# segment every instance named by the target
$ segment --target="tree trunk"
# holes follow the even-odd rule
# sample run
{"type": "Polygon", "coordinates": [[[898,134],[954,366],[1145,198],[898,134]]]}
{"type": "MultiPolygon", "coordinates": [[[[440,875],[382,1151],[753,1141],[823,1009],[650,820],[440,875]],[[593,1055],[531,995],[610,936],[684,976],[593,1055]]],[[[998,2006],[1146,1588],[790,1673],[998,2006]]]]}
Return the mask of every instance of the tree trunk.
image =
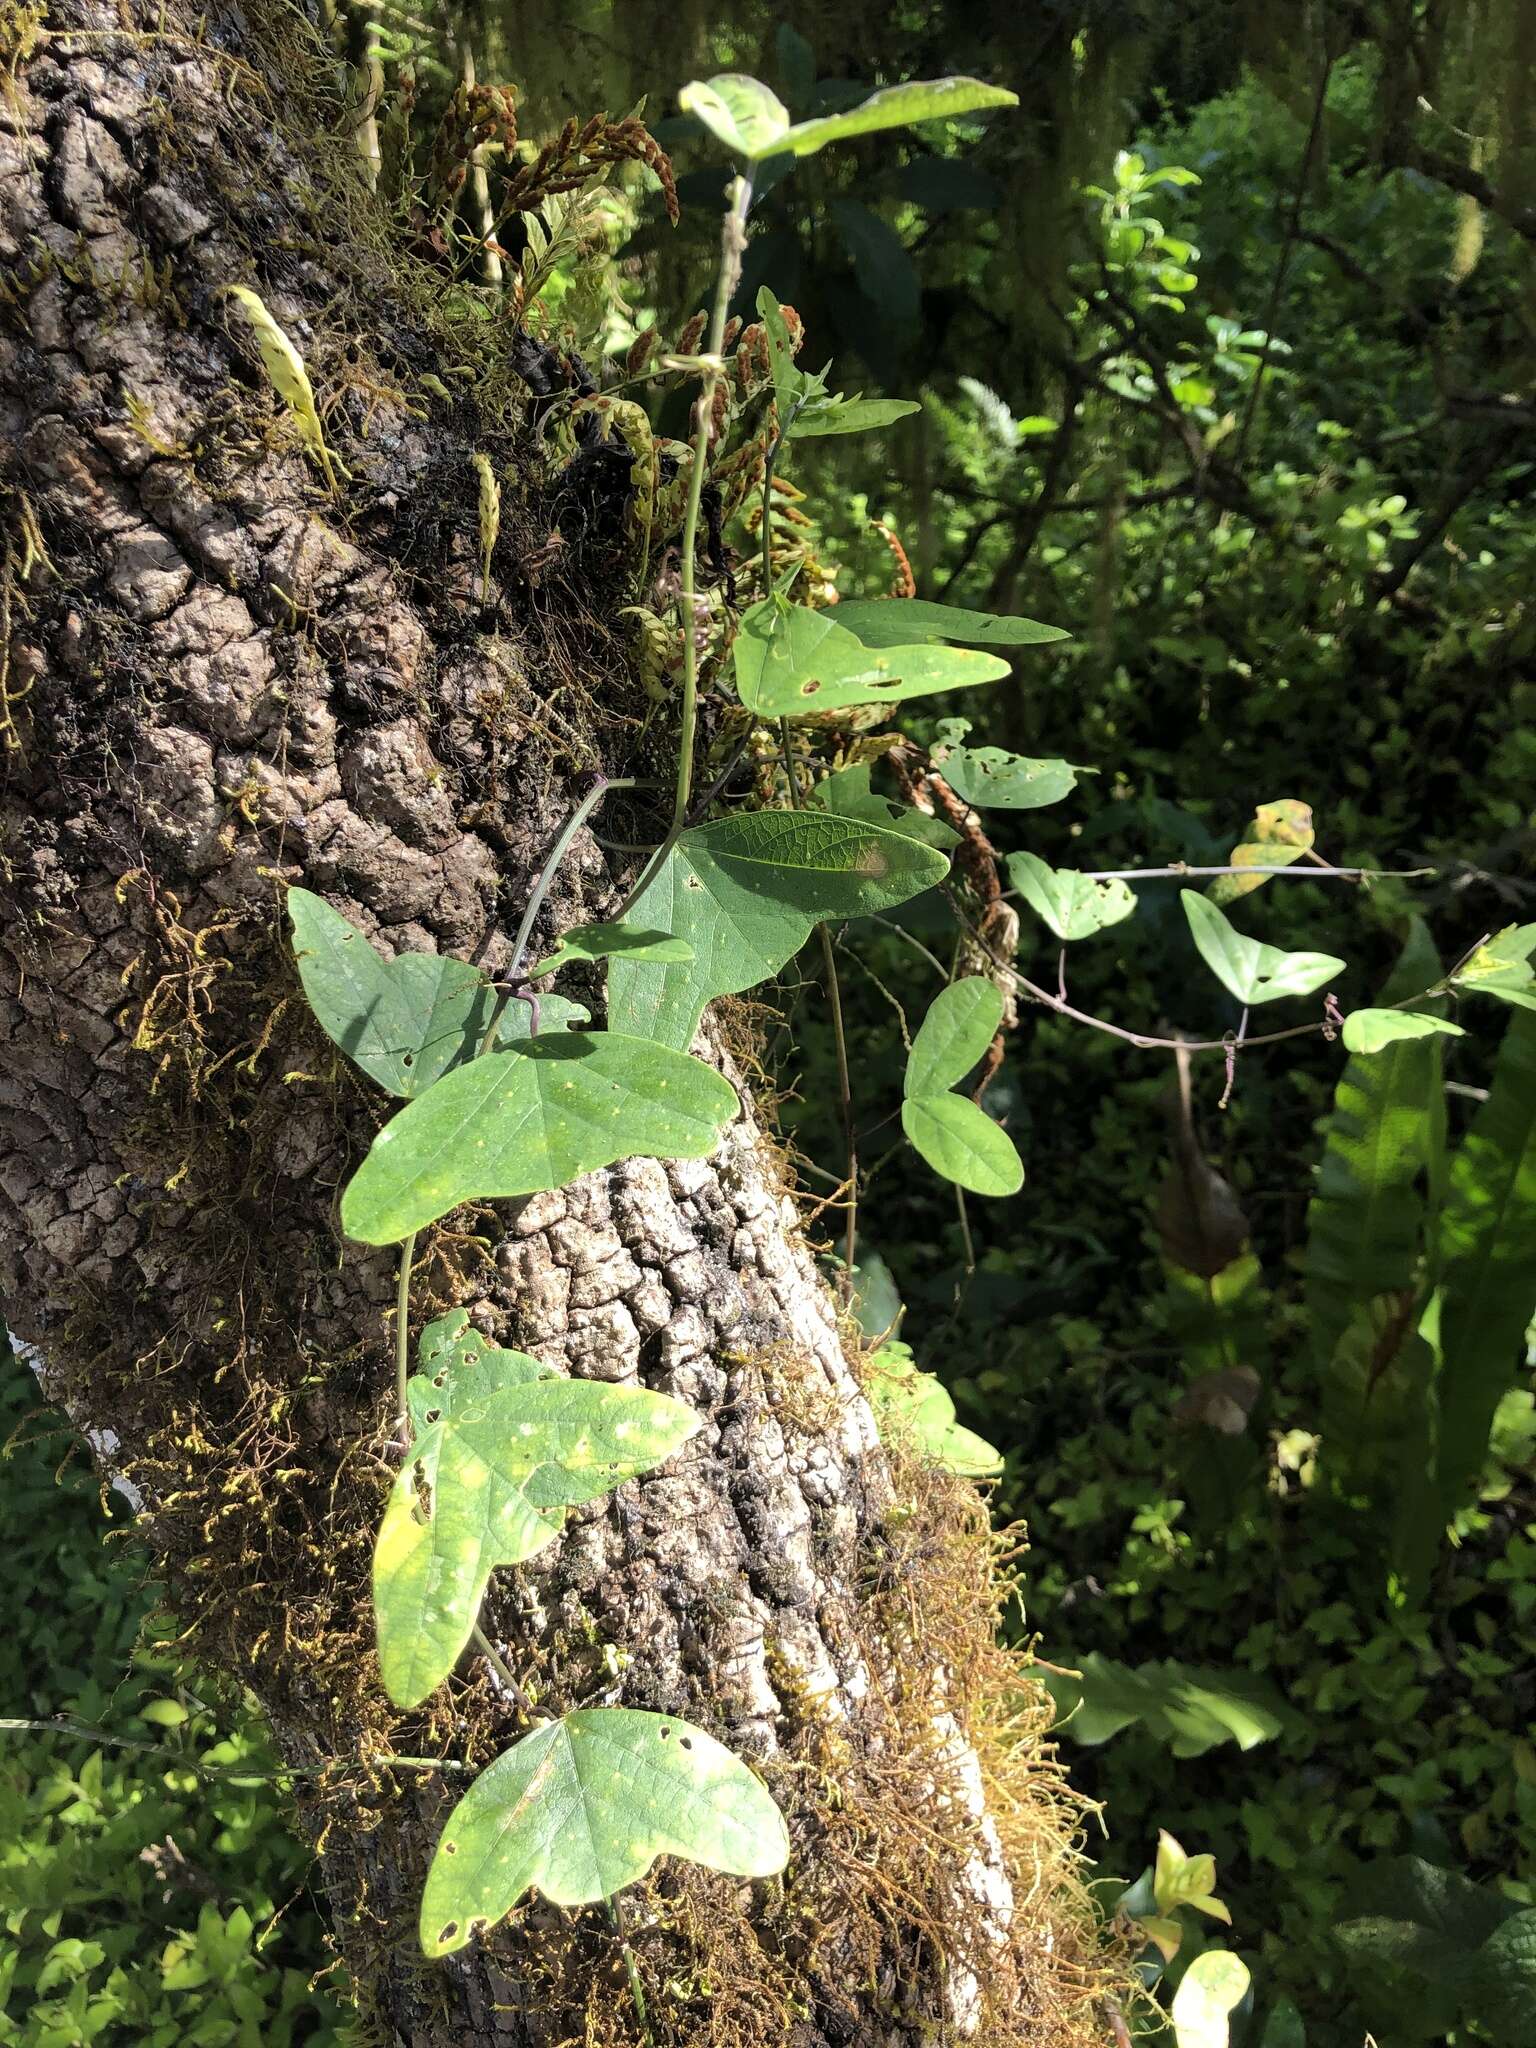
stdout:
{"type": "MultiPolygon", "coordinates": [[[[481,1768],[528,1723],[478,1657],[412,1718],[389,1709],[373,1661],[367,1563],[391,1467],[391,1259],[342,1240],[336,1200],[383,1107],[308,1021],[284,941],[282,886],[302,879],[386,946],[501,962],[538,859],[590,773],[646,772],[645,700],[630,678],[597,528],[548,544],[559,510],[501,327],[472,321],[393,233],[360,178],[322,40],[273,0],[195,10],[140,0],[57,0],[40,29],[25,8],[0,13],[0,503],[4,548],[0,827],[0,1289],[81,1425],[109,1432],[145,1504],[143,1529],[200,1654],[257,1694],[289,1762],[371,2040],[539,2047],[644,2041],[609,1918],[530,1904],[464,1954],[428,1967],[415,1950],[415,1906],[434,1834],[463,1777],[390,1764],[397,1752],[481,1768]],[[332,493],[263,375],[227,284],[251,284],[301,350],[347,473],[332,493]],[[487,606],[478,587],[475,452],[510,480],[487,606]]],[[[997,1584],[985,1514],[971,1489],[885,1460],[830,1301],[798,1232],[785,1169],[750,1107],[707,1163],[629,1162],[554,1194],[462,1212],[421,1244],[416,1297],[424,1312],[462,1303],[483,1329],[575,1374],[643,1384],[693,1403],[707,1426],[669,1465],[583,1511],[536,1565],[497,1577],[483,1621],[541,1712],[600,1699],[692,1716],[758,1765],[789,1818],[795,1854],[785,1882],[751,1886],[666,1862],[623,1903],[656,2044],[1066,2040],[1088,2027],[1090,1962],[1070,1883],[1070,1812],[1041,1744],[1038,1696],[992,1642],[997,1584]]],[[[581,837],[545,908],[547,931],[615,907],[609,858],[581,837]]],[[[609,802],[604,834],[639,839],[655,821],[609,802]]]]}

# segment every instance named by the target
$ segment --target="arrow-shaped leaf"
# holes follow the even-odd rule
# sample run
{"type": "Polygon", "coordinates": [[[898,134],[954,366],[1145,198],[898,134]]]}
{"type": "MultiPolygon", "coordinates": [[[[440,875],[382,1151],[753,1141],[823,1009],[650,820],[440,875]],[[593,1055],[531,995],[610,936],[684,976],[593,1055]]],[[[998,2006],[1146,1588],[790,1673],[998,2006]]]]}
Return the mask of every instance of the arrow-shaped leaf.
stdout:
{"type": "MultiPolygon", "coordinates": [[[[309,1005],[326,1032],[375,1082],[406,1099],[422,1095],[450,1068],[474,1057],[489,1025],[496,995],[490,983],[469,963],[433,954],[403,954],[387,962],[355,927],[316,894],[295,886],[287,894],[296,963],[309,1005]]],[[[545,997],[540,1004],[541,1027],[549,1032],[588,1015],[583,1007],[558,997],[545,997]]],[[[528,1005],[510,1002],[497,1031],[500,1043],[527,1037],[528,1005]]]]}
{"type": "Polygon", "coordinates": [[[418,1705],[447,1677],[468,1642],[493,1568],[524,1562],[556,1537],[568,1506],[595,1498],[660,1463],[701,1427],[698,1414],[670,1397],[602,1382],[539,1376],[538,1362],[487,1346],[477,1361],[473,1339],[460,1338],[458,1352],[473,1368],[468,1387],[416,1377],[407,1388],[413,1418],[427,1420],[396,1477],[374,1550],[373,1585],[381,1673],[390,1698],[403,1709],[418,1705]]]}
{"type": "Polygon", "coordinates": [[[589,924],[570,928],[561,937],[555,952],[536,963],[529,971],[529,979],[537,979],[572,962],[592,962],[622,954],[681,963],[693,957],[687,941],[662,931],[647,930],[624,921],[589,924]]]}
{"type": "MultiPolygon", "coordinates": [[[[348,1236],[371,1245],[396,1242],[470,1199],[505,1197],[560,1187],[594,1169],[631,1156],[704,1157],[738,1109],[735,1091],[719,1073],[678,1051],[611,1032],[539,1034],[519,1051],[479,1058],[451,1072],[384,1126],[342,1196],[341,1222],[348,1236]]],[[[692,970],[648,964],[648,971],[664,975],[692,970]]]]}
{"type": "Polygon", "coordinates": [[[1253,1006],[1286,996],[1310,994],[1345,969],[1345,962],[1334,956],[1308,952],[1287,953],[1237,931],[1214,903],[1190,890],[1183,890],[1180,897],[1198,950],[1221,982],[1242,1004],[1253,1006]]]}
{"type": "Polygon", "coordinates": [[[1351,1012],[1344,1022],[1342,1034],[1345,1047],[1350,1053],[1367,1054],[1379,1051],[1393,1043],[1439,1035],[1466,1035],[1463,1027],[1439,1017],[1389,1008],[1367,1008],[1351,1012]]]}
{"type": "Polygon", "coordinates": [[[1012,884],[1062,942],[1082,939],[1118,923],[1133,914],[1138,904],[1134,891],[1123,880],[1099,881],[1075,871],[1054,870],[1033,854],[1020,852],[1009,856],[1008,871],[1012,884]]]}
{"type": "Polygon", "coordinates": [[[819,920],[886,911],[938,882],[947,870],[946,856],[898,831],[820,811],[769,810],[742,814],[686,831],[631,909],[636,922],[674,931],[693,945],[693,961],[679,965],[615,956],[608,977],[609,1017],[615,1028],[680,1049],[690,1045],[706,1003],[715,997],[755,986],[791,959],[819,920]]]}
{"type": "Polygon", "coordinates": [[[419,1925],[427,1956],[450,1954],[504,1917],[531,1886],[556,1905],[574,1906],[606,1899],[645,1874],[659,1855],[671,1854],[742,1877],[769,1877],[783,1868],[790,1852],[787,1829],[773,1798],[751,1771],[710,1735],[672,1717],[619,1708],[579,1710],[531,1733],[498,1758],[472,1785],[447,1822],[427,1877],[419,1925]]]}

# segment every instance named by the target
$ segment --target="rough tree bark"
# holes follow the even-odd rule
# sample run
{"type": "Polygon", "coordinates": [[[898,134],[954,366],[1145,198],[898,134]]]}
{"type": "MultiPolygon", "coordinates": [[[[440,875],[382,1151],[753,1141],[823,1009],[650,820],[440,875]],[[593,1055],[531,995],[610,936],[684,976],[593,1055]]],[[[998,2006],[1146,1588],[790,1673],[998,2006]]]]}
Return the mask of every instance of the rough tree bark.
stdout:
{"type": "MultiPolygon", "coordinates": [[[[496,336],[434,308],[431,277],[390,243],[350,158],[322,44],[278,3],[62,0],[46,16],[0,8],[0,504],[4,551],[0,825],[0,1292],[81,1424],[110,1430],[146,1505],[144,1531],[203,1655],[256,1692],[291,1763],[370,2034],[414,2047],[640,2041],[608,1920],[534,1906],[446,1966],[415,1957],[414,1901],[453,1779],[389,1768],[391,1748],[484,1764],[527,1723],[477,1658],[409,1724],[390,1714],[371,1664],[366,1562],[390,1466],[390,1259],[343,1244],[335,1200],[382,1107],[307,1023],[283,943],[282,885],[302,878],[386,945],[500,961],[540,853],[591,771],[632,768],[644,711],[579,544],[549,561],[549,487],[496,336]],[[351,479],[332,497],[274,401],[221,286],[252,283],[303,351],[351,479]],[[474,451],[524,480],[497,551],[494,609],[477,604],[474,451]]],[[[645,1383],[698,1405],[709,1425],[669,1466],[585,1511],[537,1569],[499,1575],[486,1626],[546,1709],[600,1697],[692,1715],[760,1765],[790,1818],[796,1857],[786,1884],[752,1887],[667,1866],[631,1896],[627,1919],[659,2042],[911,2043],[978,2033],[990,2043],[1071,2037],[1088,2009],[1052,1782],[1025,1693],[999,1705],[985,1520],[966,1490],[889,1470],[771,1145],[748,1107],[714,1159],[691,1165],[635,1160],[556,1194],[477,1210],[423,1245],[417,1291],[576,1374],[645,1383]]],[[[610,861],[583,838],[550,899],[547,928],[614,908],[610,861]]]]}

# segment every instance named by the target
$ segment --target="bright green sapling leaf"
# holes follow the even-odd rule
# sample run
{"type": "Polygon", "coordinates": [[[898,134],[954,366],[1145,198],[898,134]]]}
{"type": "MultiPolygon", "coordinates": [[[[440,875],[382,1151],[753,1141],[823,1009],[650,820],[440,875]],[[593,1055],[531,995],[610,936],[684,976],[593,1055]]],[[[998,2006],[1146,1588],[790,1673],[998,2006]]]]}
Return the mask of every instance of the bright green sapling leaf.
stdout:
{"type": "Polygon", "coordinates": [[[636,922],[671,930],[687,939],[695,953],[691,963],[673,964],[615,956],[608,974],[609,1018],[614,1027],[680,1049],[690,1046],[705,1005],[716,996],[752,988],[786,964],[821,919],[883,912],[936,884],[948,870],[946,856],[898,831],[820,811],[767,810],[738,815],[686,831],[631,909],[636,922]]]}
{"type": "Polygon", "coordinates": [[[1008,857],[1009,879],[1028,903],[1063,943],[1084,938],[1118,923],[1133,914],[1137,906],[1136,894],[1125,881],[1099,881],[1075,871],[1054,870],[1033,854],[1021,852],[1008,857]]]}
{"type": "Polygon", "coordinates": [[[872,791],[870,762],[855,762],[824,777],[809,793],[809,804],[837,815],[876,824],[929,845],[948,850],[960,844],[960,835],[942,820],[872,791]]]}
{"type": "Polygon", "coordinates": [[[736,685],[744,707],[761,718],[806,717],[877,703],[895,702],[993,681],[1008,673],[1008,663],[983,652],[931,642],[868,648],[837,622],[836,613],[792,605],[777,596],[762,600],[744,614],[734,650],[736,685]]]}
{"type": "Polygon", "coordinates": [[[1230,2016],[1248,1994],[1251,1979],[1246,1965],[1232,1952],[1211,1948],[1193,1959],[1181,1979],[1169,2010],[1178,2048],[1229,2048],[1230,2016]]]}
{"type": "Polygon", "coordinates": [[[1080,768],[1059,759],[1034,759],[1015,755],[997,747],[985,746],[977,748],[955,747],[944,752],[936,761],[946,782],[964,802],[981,808],[1036,809],[1058,802],[1075,787],[1078,774],[1097,772],[1080,768]]]}
{"type": "Polygon", "coordinates": [[[1350,1013],[1344,1024],[1342,1034],[1345,1047],[1350,1053],[1367,1054],[1379,1051],[1392,1043],[1438,1035],[1466,1036],[1462,1027],[1439,1017],[1395,1009],[1367,1008],[1350,1013]]]}
{"type": "Polygon", "coordinates": [[[993,1476],[1003,1469],[1003,1456],[980,1436],[957,1423],[954,1401],[937,1377],[917,1370],[910,1346],[896,1340],[886,1340],[870,1358],[866,1390],[882,1433],[903,1436],[929,1462],[968,1477],[993,1476]]]}
{"type": "Polygon", "coordinates": [[[791,150],[798,157],[814,153],[829,143],[880,131],[993,108],[1018,105],[1017,94],[968,77],[956,76],[929,81],[912,81],[880,90],[849,110],[794,124],[777,146],[791,150]]]}
{"type": "Polygon", "coordinates": [[[905,1075],[902,1126],[911,1144],[937,1173],[978,1194],[1001,1197],[1016,1192],[1024,1180],[1023,1166],[1012,1140],[977,1104],[948,1091],[969,1072],[994,1038],[1004,1009],[1001,993],[982,977],[971,977],[946,988],[933,1003],[914,1041],[905,1075]]]}
{"type": "Polygon", "coordinates": [[[1249,1007],[1286,996],[1310,994],[1345,969],[1345,961],[1334,956],[1308,952],[1287,953],[1237,931],[1218,907],[1191,890],[1179,892],[1196,946],[1217,977],[1236,999],[1249,1007]]]}
{"type": "Polygon", "coordinates": [[[869,600],[845,600],[834,608],[837,621],[868,647],[887,647],[927,641],[951,641],[970,646],[1020,646],[1045,644],[1071,637],[1065,630],[1020,617],[992,614],[915,598],[888,598],[869,600]]]}
{"type": "Polygon", "coordinates": [[[463,1327],[429,1357],[435,1373],[412,1378],[406,1392],[417,1434],[393,1486],[374,1551],[373,1586],[381,1674],[392,1701],[403,1709],[416,1706],[448,1676],[469,1639],[493,1568],[524,1562],[555,1538],[568,1506],[594,1499],[665,1460],[700,1427],[700,1416],[678,1401],[640,1389],[548,1375],[535,1359],[490,1346],[463,1327]]]}
{"type": "MultiPolygon", "coordinates": [[[[286,895],[296,962],[309,1006],[328,1035],[373,1079],[391,1092],[409,1099],[421,1096],[449,1069],[474,1057],[490,1023],[496,998],[492,986],[472,964],[435,954],[403,954],[387,962],[355,927],[314,893],[295,886],[286,895]]],[[[554,1032],[588,1016],[584,1006],[549,996],[540,1003],[540,1030],[554,1032]]],[[[531,1012],[525,1003],[509,1002],[497,1031],[499,1044],[528,1037],[531,1012]]]]}
{"type": "Polygon", "coordinates": [[[728,73],[687,84],[679,94],[679,107],[699,120],[727,151],[751,163],[784,151],[790,127],[789,112],[770,88],[748,75],[728,73]]]}
{"type": "Polygon", "coordinates": [[[662,931],[647,930],[624,921],[588,924],[571,928],[562,935],[555,951],[529,969],[529,979],[537,979],[572,962],[592,962],[622,954],[680,963],[693,958],[687,941],[662,931]]]}
{"type": "MultiPolygon", "coordinates": [[[[508,1197],[563,1186],[582,1174],[630,1156],[701,1157],[712,1151],[738,1106],[735,1091],[719,1073],[679,1051],[613,1032],[539,1034],[518,1051],[478,1058],[450,1073],[381,1129],[342,1197],[341,1218],[346,1235],[368,1244],[396,1243],[470,1199],[508,1197]]],[[[693,970],[648,962],[645,971],[666,975],[693,970]]]]}
{"type": "Polygon", "coordinates": [[[873,399],[829,394],[821,398],[812,398],[796,412],[787,429],[786,437],[791,440],[847,434],[879,429],[922,410],[920,402],[894,399],[873,399]]]}
{"type": "Polygon", "coordinates": [[[524,1737],[480,1775],[450,1816],[428,1872],[420,1918],[421,1946],[430,1958],[452,1953],[503,1918],[531,1886],[556,1906],[576,1906],[607,1899],[645,1874],[659,1855],[670,1854],[745,1878],[771,1877],[784,1867],[790,1850],[787,1829],[774,1799],[746,1765],[705,1732],[668,1716],[623,1709],[579,1709],[524,1737]]]}

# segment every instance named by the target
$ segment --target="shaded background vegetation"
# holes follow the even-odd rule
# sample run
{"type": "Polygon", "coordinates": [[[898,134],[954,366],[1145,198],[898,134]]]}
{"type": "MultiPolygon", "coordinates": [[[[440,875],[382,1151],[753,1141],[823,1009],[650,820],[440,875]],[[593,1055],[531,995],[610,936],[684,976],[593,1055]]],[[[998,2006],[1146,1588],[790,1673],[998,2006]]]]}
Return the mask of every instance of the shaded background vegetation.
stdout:
{"type": "MultiPolygon", "coordinates": [[[[988,814],[995,845],[1093,869],[1224,860],[1259,802],[1305,801],[1328,861],[1427,872],[1409,881],[1272,883],[1243,922],[1268,940],[1342,954],[1344,1007],[1368,1001],[1415,930],[1450,964],[1491,931],[1532,916],[1532,617],[1536,9],[1520,0],[1158,8],[1098,0],[955,6],[589,5],[485,10],[419,30],[384,10],[388,81],[415,72],[426,133],[467,40],[483,77],[520,83],[523,134],[647,95],[654,120],[686,77],[737,67],[770,79],[799,116],[893,79],[967,70],[1018,89],[1019,113],[921,140],[829,152],[774,188],[760,207],[741,302],[765,279],[807,322],[806,362],[836,357],[841,385],[923,397],[925,412],[879,439],[827,442],[794,471],[846,594],[888,587],[887,519],[909,552],[921,594],[1049,619],[1075,634],[961,707],[983,739],[1095,770],[1053,810],[988,814]]],[[[1216,1858],[1233,1933],[1260,1986],[1251,2039],[1323,2041],[1526,2038],[1532,1999],[1518,1968],[1459,1980],[1432,1952],[1340,1939],[1339,1924],[1370,1912],[1409,1925],[1404,1854],[1440,1871],[1479,1930],[1536,1901],[1534,1410],[1511,1345],[1478,1487],[1461,1491],[1434,1556],[1405,1554],[1402,1524],[1440,1513],[1383,1460],[1421,1395],[1401,1354],[1401,1397],[1341,1429],[1312,1339],[1306,1224],[1341,1055],[1315,1037],[1242,1058],[1226,1111],[1220,1059],[1194,1065],[1195,1136],[1240,1203],[1251,1247],[1226,1294],[1190,1287],[1157,1210],[1173,1150],[1169,1059],[1027,1008],[989,1102],[1020,1140],[1030,1180],[1015,1200],[970,1208],[974,1273],[949,1187],[881,1164],[900,1102],[893,1002],[917,1020],[938,983],[901,938],[859,931],[841,945],[869,1184],[860,1251],[883,1258],[906,1313],[902,1334],[1008,1460],[997,1509],[1028,1524],[1024,1627],[1053,1664],[1099,1675],[1067,1733],[1080,1783],[1104,1804],[1103,1869],[1132,1880],[1165,1829],[1216,1858]]],[[[126,1753],[12,1735],[0,1759],[12,1984],[0,2041],[325,2041],[335,2020],[306,1977],[325,1960],[275,1796],[126,1753]]],[[[91,1488],[51,1486],[57,1448],[28,1414],[0,1492],[0,1527],[37,1612],[0,1659],[0,1711],[18,1718],[69,1710],[124,1735],[154,1729],[215,1765],[245,1762],[260,1738],[229,1705],[209,1718],[195,1677],[132,1647],[143,1605],[125,1546],[97,1544],[91,1488]]],[[[662,121],[685,208],[676,232],[637,177],[547,304],[593,358],[655,320],[672,335],[705,296],[720,185],[686,123],[662,121]]],[[[1140,916],[1073,954],[1073,1003],[1139,1029],[1220,1038],[1237,1016],[1194,959],[1171,880],[1142,885],[1140,916]]],[[[819,989],[787,985],[788,1025],[768,1040],[789,1130],[812,1166],[835,1176],[841,1155],[832,1052],[819,989]]],[[[1453,1141],[1468,1129],[1505,1016],[1465,1008],[1444,1102],[1453,1141]]],[[[1056,953],[1026,934],[1021,966],[1054,987],[1056,953]]]]}

